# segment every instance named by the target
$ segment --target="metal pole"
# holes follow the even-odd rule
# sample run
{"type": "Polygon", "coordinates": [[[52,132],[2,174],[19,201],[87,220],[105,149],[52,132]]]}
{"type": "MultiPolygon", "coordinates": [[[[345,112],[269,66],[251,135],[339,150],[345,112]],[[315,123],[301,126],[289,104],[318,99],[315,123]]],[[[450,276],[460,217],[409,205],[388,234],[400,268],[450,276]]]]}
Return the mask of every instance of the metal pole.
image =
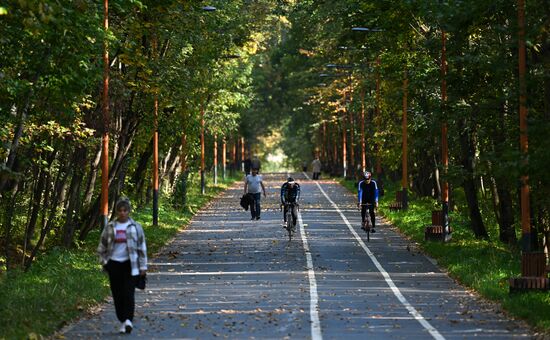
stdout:
{"type": "Polygon", "coordinates": [[[232,169],[232,173],[233,177],[235,174],[235,170],[236,172],[238,168],[237,149],[238,143],[238,139],[234,139],[233,143],[232,152],[232,157],[233,165],[231,169],[232,169]]]}
{"type": "Polygon", "coordinates": [[[201,104],[201,109],[200,113],[201,119],[201,137],[200,135],[201,141],[201,164],[200,168],[201,182],[201,193],[204,195],[206,191],[205,185],[205,135],[204,137],[205,131],[204,108],[201,104]]]}
{"type": "Polygon", "coordinates": [[[159,174],[158,170],[159,166],[158,159],[158,96],[159,95],[155,94],[154,103],[154,125],[153,148],[153,225],[158,227],[158,216],[159,204],[158,200],[159,190],[159,174]]]}
{"type": "MultiPolygon", "coordinates": [[[[380,58],[381,57],[377,56],[376,65],[377,63],[376,82],[376,106],[375,111],[377,119],[378,121],[380,118],[380,58]]],[[[377,178],[379,182],[380,185],[381,183],[381,175],[382,171],[379,146],[377,144],[376,165],[377,178]]]]}
{"type": "Polygon", "coordinates": [[[402,204],[404,210],[408,208],[408,203],[407,190],[408,186],[407,169],[407,153],[407,124],[408,84],[408,75],[406,69],[404,73],[403,88],[403,103],[402,126],[402,184],[403,200],[402,204]]]}
{"type": "MultiPolygon", "coordinates": [[[[159,174],[158,151],[158,95],[159,94],[155,93],[154,100],[154,125],[153,148],[153,214],[152,218],[153,226],[158,226],[158,219],[159,201],[158,203],[159,195],[159,174]]],[[[157,42],[156,35],[153,39],[153,55],[155,55],[157,42]]]]}
{"type": "Polygon", "coordinates": [[[243,173],[245,169],[244,168],[245,154],[245,150],[244,137],[241,137],[241,170],[243,173]]]}
{"type": "MultiPolygon", "coordinates": [[[[102,102],[103,124],[102,147],[102,153],[101,157],[102,161],[102,173],[101,200],[100,211],[102,227],[106,226],[108,222],[109,198],[108,199],[109,179],[109,127],[110,123],[109,104],[109,61],[108,42],[106,37],[103,44],[103,98],[102,102]]],[[[104,29],[106,36],[109,28],[108,19],[108,9],[109,7],[108,0],[104,0],[104,29]]]]}
{"type": "Polygon", "coordinates": [[[355,163],[354,140],[354,127],[353,110],[351,109],[352,105],[353,97],[353,88],[352,79],[350,75],[350,83],[349,102],[350,104],[348,109],[347,103],[344,103],[349,116],[350,138],[350,163],[349,161],[350,168],[352,172],[352,176],[355,169],[355,163]]]}
{"type": "Polygon", "coordinates": [[[361,161],[362,171],[364,172],[366,169],[366,151],[365,130],[365,110],[364,99],[365,93],[363,88],[361,91],[361,152],[362,156],[361,157],[361,161]]]}
{"type": "Polygon", "coordinates": [[[218,151],[217,134],[215,134],[214,137],[214,160],[214,184],[218,185],[218,172],[217,174],[218,166],[218,151]]]}
{"type": "Polygon", "coordinates": [[[346,178],[347,176],[347,148],[346,127],[346,105],[345,107],[346,99],[346,91],[344,91],[343,98],[343,105],[344,105],[343,109],[342,130],[342,151],[343,159],[342,157],[343,165],[343,177],[346,178]]]}
{"type": "Polygon", "coordinates": [[[448,172],[448,167],[449,163],[448,156],[448,142],[447,135],[448,131],[446,110],[447,94],[447,85],[446,81],[447,71],[446,48],[446,32],[442,30],[441,69],[441,76],[442,80],[441,85],[441,95],[443,115],[442,134],[442,140],[441,145],[443,172],[444,177],[442,189],[442,208],[444,228],[444,233],[447,234],[450,232],[449,227],[449,185],[446,176],[448,172]]]}
{"type": "MultiPolygon", "coordinates": [[[[528,150],[528,130],[527,117],[528,113],[526,103],[526,57],[525,34],[525,0],[518,0],[518,39],[519,85],[519,107],[520,129],[520,148],[523,158],[524,166],[527,162],[528,150]]],[[[530,196],[529,198],[530,188],[528,182],[528,174],[521,174],[521,218],[522,240],[522,248],[523,252],[527,252],[531,251],[531,245],[530,206],[530,196]]]]}
{"type": "Polygon", "coordinates": [[[327,128],[326,123],[323,119],[323,139],[321,157],[325,163],[326,162],[328,161],[328,153],[326,144],[327,132],[327,128]]]}
{"type": "Polygon", "coordinates": [[[226,139],[224,136],[223,140],[222,149],[222,167],[223,171],[222,172],[223,180],[227,179],[226,178],[226,157],[227,151],[226,147],[227,147],[226,139]]]}

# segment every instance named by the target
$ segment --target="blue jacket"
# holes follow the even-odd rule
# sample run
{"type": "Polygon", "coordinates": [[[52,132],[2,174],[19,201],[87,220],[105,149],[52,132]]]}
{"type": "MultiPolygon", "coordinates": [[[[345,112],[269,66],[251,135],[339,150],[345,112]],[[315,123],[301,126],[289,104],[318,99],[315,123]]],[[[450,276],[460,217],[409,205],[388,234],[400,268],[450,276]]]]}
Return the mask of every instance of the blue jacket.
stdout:
{"type": "Polygon", "coordinates": [[[358,203],[365,203],[374,204],[378,202],[378,194],[379,192],[376,181],[372,180],[368,183],[364,180],[359,182],[358,189],[358,203]]]}

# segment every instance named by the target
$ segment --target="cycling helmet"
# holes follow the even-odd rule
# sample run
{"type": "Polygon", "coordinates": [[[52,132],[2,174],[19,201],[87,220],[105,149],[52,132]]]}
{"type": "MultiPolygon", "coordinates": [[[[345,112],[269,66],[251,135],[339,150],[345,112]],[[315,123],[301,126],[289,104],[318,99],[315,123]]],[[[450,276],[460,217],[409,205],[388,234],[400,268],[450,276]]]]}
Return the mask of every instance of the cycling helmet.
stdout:
{"type": "Polygon", "coordinates": [[[365,179],[370,179],[372,176],[371,172],[367,171],[365,171],[364,174],[365,179]]]}
{"type": "Polygon", "coordinates": [[[294,184],[295,182],[293,178],[292,177],[288,177],[287,180],[288,183],[290,184],[294,184]]]}

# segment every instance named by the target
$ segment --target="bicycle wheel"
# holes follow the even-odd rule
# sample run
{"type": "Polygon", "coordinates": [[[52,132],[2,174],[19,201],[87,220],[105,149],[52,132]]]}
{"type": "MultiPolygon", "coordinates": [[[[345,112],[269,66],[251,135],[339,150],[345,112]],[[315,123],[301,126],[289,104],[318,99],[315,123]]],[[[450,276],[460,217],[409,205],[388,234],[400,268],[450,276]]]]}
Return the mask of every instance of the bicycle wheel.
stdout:
{"type": "Polygon", "coordinates": [[[286,227],[288,235],[289,241],[291,241],[292,237],[292,226],[293,220],[291,208],[289,206],[288,212],[287,210],[286,220],[287,222],[286,227]]]}
{"type": "Polygon", "coordinates": [[[370,242],[370,231],[371,229],[370,222],[369,218],[366,218],[364,224],[364,228],[362,228],[366,231],[367,235],[367,241],[370,242]]]}

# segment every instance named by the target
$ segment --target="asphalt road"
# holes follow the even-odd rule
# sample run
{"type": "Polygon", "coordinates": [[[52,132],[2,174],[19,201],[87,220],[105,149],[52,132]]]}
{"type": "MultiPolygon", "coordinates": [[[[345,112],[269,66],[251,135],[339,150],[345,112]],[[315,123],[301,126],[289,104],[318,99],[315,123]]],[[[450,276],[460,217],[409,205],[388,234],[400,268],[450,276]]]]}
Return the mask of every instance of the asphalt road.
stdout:
{"type": "MultiPolygon", "coordinates": [[[[494,339],[531,338],[533,333],[524,323],[508,318],[497,306],[481,299],[457,284],[438,268],[434,261],[421,254],[392,227],[377,219],[377,230],[368,243],[360,226],[360,213],[355,206],[356,198],[339,184],[329,181],[311,181],[303,174],[294,174],[302,189],[299,224],[295,237],[290,243],[282,226],[282,213],[279,209],[279,189],[287,174],[269,174],[264,177],[269,196],[262,201],[261,221],[251,221],[249,213],[242,210],[238,203],[243,188],[240,183],[227,191],[198,214],[187,229],[181,233],[157,255],[151,258],[148,286],[145,292],[137,291],[133,337],[145,338],[246,339],[406,339],[456,339],[485,338],[494,339]]],[[[116,334],[118,324],[110,301],[86,317],[65,328],[60,335],[69,338],[117,338],[126,336],[116,334]]]]}

